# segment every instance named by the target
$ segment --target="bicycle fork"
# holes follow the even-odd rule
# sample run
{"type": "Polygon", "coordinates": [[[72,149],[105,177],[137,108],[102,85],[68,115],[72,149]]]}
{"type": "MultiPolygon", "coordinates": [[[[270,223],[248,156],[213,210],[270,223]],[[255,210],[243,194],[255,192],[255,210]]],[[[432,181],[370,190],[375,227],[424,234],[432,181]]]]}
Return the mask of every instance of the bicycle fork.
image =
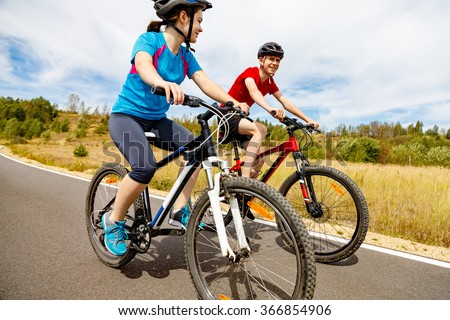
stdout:
{"type": "MultiPolygon", "coordinates": [[[[221,201],[225,199],[226,195],[220,196],[222,173],[229,173],[229,169],[227,161],[212,157],[203,162],[203,166],[206,171],[209,188],[208,194],[210,201],[212,210],[220,245],[222,256],[227,257],[234,262],[238,260],[239,258],[230,246],[227,235],[220,205],[221,201]],[[216,173],[213,178],[212,169],[212,163],[216,163],[223,172],[216,173]]],[[[229,202],[236,231],[239,248],[239,253],[244,252],[242,251],[250,252],[250,248],[246,239],[245,233],[238,203],[236,197],[231,197],[229,202]]]]}
{"type": "Polygon", "coordinates": [[[318,204],[315,194],[314,189],[312,182],[311,177],[305,177],[304,173],[305,171],[305,167],[310,164],[302,156],[299,152],[293,152],[294,159],[296,166],[300,187],[307,211],[313,218],[318,218],[322,217],[323,213],[320,204],[318,204]],[[305,178],[308,181],[305,184],[305,178]]]}

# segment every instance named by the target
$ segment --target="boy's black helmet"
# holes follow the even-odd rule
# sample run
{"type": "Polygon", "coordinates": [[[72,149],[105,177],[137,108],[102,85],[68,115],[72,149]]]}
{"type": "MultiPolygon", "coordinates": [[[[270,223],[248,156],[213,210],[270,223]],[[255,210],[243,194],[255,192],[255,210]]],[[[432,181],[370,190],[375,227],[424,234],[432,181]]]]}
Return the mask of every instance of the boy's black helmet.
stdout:
{"type": "Polygon", "coordinates": [[[258,58],[262,57],[267,56],[267,55],[280,57],[282,59],[284,56],[284,52],[281,46],[278,44],[274,42],[269,42],[264,44],[259,48],[258,53],[258,58]]]}

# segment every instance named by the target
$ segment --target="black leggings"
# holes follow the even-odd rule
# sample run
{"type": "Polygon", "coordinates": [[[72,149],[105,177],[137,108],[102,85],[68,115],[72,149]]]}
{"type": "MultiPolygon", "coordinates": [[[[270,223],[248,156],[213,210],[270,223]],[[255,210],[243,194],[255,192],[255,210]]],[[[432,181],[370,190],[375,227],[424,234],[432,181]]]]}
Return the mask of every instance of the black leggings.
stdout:
{"type": "Polygon", "coordinates": [[[139,183],[148,184],[154,175],[156,170],[156,159],[144,133],[151,132],[156,135],[156,139],[155,146],[162,149],[172,151],[177,149],[196,138],[191,132],[179,124],[167,118],[163,118],[159,120],[147,120],[129,115],[117,113],[112,113],[109,122],[109,130],[112,140],[131,166],[130,178],[139,183]]]}

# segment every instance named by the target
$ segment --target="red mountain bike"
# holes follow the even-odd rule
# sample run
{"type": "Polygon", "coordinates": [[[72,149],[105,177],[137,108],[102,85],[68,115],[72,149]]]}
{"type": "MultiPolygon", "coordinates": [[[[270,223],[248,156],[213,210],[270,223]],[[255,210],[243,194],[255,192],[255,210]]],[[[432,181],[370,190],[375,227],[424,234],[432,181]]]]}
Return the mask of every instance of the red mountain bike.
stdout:
{"type": "MultiPolygon", "coordinates": [[[[315,129],[312,125],[305,125],[292,118],[285,117],[282,122],[285,126],[289,136],[288,140],[259,154],[256,159],[261,161],[266,157],[277,152],[278,157],[264,174],[258,179],[266,183],[280,166],[289,154],[293,155],[296,170],[283,182],[279,190],[294,206],[301,216],[313,242],[316,260],[319,262],[330,263],[346,259],[354,253],[364,241],[368,228],[369,218],[368,207],[361,191],[355,183],[346,175],[340,171],[326,166],[312,166],[303,152],[312,146],[312,134],[315,129]],[[301,133],[300,145],[295,135],[296,130],[301,133]]],[[[238,141],[234,140],[233,145],[235,160],[235,164],[229,171],[239,173],[244,163],[240,161],[238,141]]],[[[231,215],[225,218],[231,219],[231,215]]],[[[278,228],[284,228],[280,224],[278,228]]]]}

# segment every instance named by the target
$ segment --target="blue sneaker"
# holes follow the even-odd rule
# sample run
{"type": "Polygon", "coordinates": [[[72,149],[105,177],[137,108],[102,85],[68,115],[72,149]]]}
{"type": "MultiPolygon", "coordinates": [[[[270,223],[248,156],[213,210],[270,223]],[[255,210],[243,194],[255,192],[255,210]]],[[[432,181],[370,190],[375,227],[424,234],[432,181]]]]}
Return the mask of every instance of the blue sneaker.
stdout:
{"type": "MultiPolygon", "coordinates": [[[[189,203],[190,205],[190,199],[187,204],[180,210],[176,212],[172,212],[168,220],[168,222],[170,225],[179,227],[186,230],[189,219],[190,213],[189,203]]],[[[202,229],[205,225],[202,221],[198,229],[202,229]]]]}
{"type": "Polygon", "coordinates": [[[104,239],[105,245],[109,252],[117,256],[123,256],[127,251],[127,246],[125,242],[128,238],[128,236],[124,229],[125,221],[115,221],[115,223],[109,226],[106,222],[106,216],[111,214],[107,213],[102,216],[102,226],[105,232],[105,236],[104,239]]]}
{"type": "Polygon", "coordinates": [[[180,227],[178,228],[186,229],[190,214],[189,208],[187,203],[182,209],[176,212],[172,212],[168,220],[168,223],[173,226],[180,227]]]}

